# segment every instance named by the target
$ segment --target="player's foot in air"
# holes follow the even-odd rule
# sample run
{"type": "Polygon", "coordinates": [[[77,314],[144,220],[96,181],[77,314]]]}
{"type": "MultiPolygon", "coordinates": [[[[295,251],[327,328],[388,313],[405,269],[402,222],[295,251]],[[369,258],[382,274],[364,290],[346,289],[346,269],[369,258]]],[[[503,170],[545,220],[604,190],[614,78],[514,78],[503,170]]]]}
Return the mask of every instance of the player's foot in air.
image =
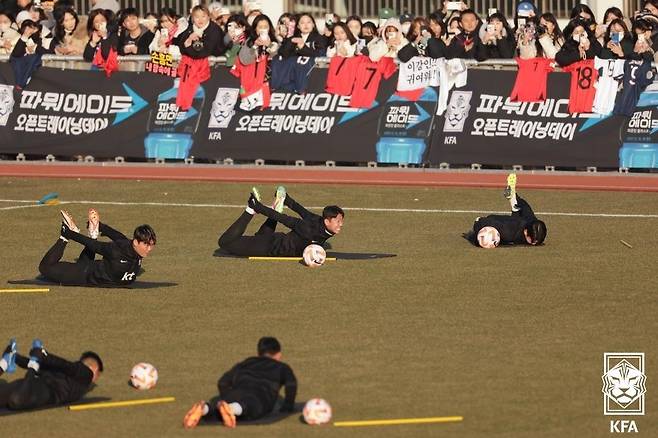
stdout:
{"type": "Polygon", "coordinates": [[[80,231],[78,226],[75,223],[72,216],[69,212],[65,210],[61,210],[60,212],[62,217],[63,222],[68,228],[77,233],[80,231]]]}
{"type": "Polygon", "coordinates": [[[284,204],[286,197],[286,190],[284,186],[278,186],[275,193],[275,197],[274,201],[271,208],[279,213],[282,213],[284,209],[284,204]]]}
{"type": "Polygon", "coordinates": [[[91,207],[88,212],[88,217],[87,228],[89,237],[96,240],[99,236],[99,230],[100,216],[97,210],[91,207]]]}
{"type": "Polygon", "coordinates": [[[504,195],[506,199],[512,199],[515,195],[517,179],[517,177],[515,173],[510,173],[507,178],[507,186],[505,190],[504,191],[504,195]]]}
{"type": "Polygon", "coordinates": [[[236,418],[230,405],[224,401],[220,401],[218,404],[218,409],[224,425],[229,428],[235,428],[237,424],[236,418]]]}
{"type": "Polygon", "coordinates": [[[28,368],[31,368],[38,372],[40,367],[40,363],[47,354],[42,342],[40,339],[34,339],[31,348],[29,352],[29,359],[28,368]]]}
{"type": "Polygon", "coordinates": [[[203,416],[204,411],[205,403],[204,401],[199,401],[193,405],[187,413],[184,418],[183,423],[185,429],[192,429],[196,427],[200,421],[203,416]]]}
{"type": "Polygon", "coordinates": [[[0,361],[0,374],[5,373],[11,373],[15,372],[16,368],[16,363],[17,345],[16,341],[13,337],[9,342],[3,353],[2,357],[0,361]]]}
{"type": "Polygon", "coordinates": [[[259,202],[261,202],[261,197],[259,192],[257,188],[256,187],[252,187],[251,193],[252,193],[255,199],[259,202]]]}

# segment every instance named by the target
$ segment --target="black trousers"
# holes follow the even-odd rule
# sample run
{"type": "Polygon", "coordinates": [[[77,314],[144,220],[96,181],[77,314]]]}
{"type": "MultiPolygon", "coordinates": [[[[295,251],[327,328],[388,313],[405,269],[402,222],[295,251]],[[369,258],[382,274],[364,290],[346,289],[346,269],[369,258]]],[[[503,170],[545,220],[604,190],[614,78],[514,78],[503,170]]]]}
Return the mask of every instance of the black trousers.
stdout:
{"type": "MultiPolygon", "coordinates": [[[[243,410],[242,414],[237,418],[240,420],[257,420],[267,415],[273,410],[273,406],[269,406],[265,401],[260,399],[256,393],[246,390],[234,389],[212,399],[209,403],[211,412],[213,412],[213,415],[218,415],[216,407],[218,402],[222,400],[229,404],[235,402],[239,403],[243,410]]],[[[222,419],[217,416],[218,419],[222,419]]]]}
{"type": "Polygon", "coordinates": [[[242,256],[269,256],[274,239],[277,222],[268,218],[263,224],[254,236],[244,236],[246,229],[254,215],[252,215],[245,211],[219,238],[218,242],[219,247],[235,255],[242,256]]]}
{"type": "Polygon", "coordinates": [[[0,408],[6,408],[12,410],[27,410],[47,406],[55,403],[55,397],[51,388],[41,379],[36,374],[33,369],[28,369],[25,377],[11,382],[11,383],[0,384],[0,408]]]}
{"type": "Polygon", "coordinates": [[[62,239],[58,239],[56,243],[52,246],[44,256],[40,263],[39,268],[40,273],[48,279],[61,284],[78,285],[84,285],[88,283],[87,276],[89,270],[95,259],[95,253],[85,247],[81,253],[76,263],[64,262],[61,261],[67,244],[62,239]]]}

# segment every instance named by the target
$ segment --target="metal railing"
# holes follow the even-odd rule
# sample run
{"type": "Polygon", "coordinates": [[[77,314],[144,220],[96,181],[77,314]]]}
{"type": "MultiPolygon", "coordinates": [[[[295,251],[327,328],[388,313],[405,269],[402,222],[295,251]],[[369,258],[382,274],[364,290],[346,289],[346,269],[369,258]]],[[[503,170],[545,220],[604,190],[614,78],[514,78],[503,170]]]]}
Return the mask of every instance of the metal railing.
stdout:
{"type": "MultiPolygon", "coordinates": [[[[371,18],[378,17],[380,8],[392,8],[397,15],[406,12],[416,16],[426,16],[435,11],[441,2],[437,0],[287,0],[285,4],[286,10],[298,13],[304,12],[312,14],[316,17],[321,18],[327,13],[334,12],[343,17],[350,15],[357,15],[371,18]]],[[[140,13],[157,12],[163,7],[170,7],[181,13],[187,12],[192,4],[192,0],[120,0],[121,7],[135,7],[140,13]]],[[[466,2],[482,16],[486,16],[490,8],[495,8],[512,18],[518,0],[471,0],[466,2]]],[[[578,0],[534,0],[541,12],[552,12],[560,19],[568,18],[572,8],[581,1],[578,0]]],[[[81,14],[87,14],[92,8],[89,0],[75,0],[76,9],[81,14]]],[[[236,12],[242,9],[242,0],[221,0],[222,4],[236,12]]],[[[639,8],[640,0],[624,0],[625,12],[630,13],[639,8]]],[[[207,0],[203,3],[209,4],[212,0],[207,0]]],[[[270,17],[275,20],[279,17],[270,17]]]]}
{"type": "MultiPolygon", "coordinates": [[[[406,12],[418,16],[426,16],[435,11],[441,2],[436,0],[297,0],[289,2],[289,8],[297,12],[306,12],[311,13],[318,17],[322,17],[326,13],[334,12],[343,17],[350,15],[358,15],[364,17],[378,17],[380,8],[392,8],[397,15],[406,12]]],[[[482,17],[486,17],[490,8],[496,8],[510,18],[513,17],[517,0],[472,0],[465,2],[471,7],[477,11],[482,17]]],[[[568,18],[573,7],[581,1],[578,0],[536,0],[535,3],[542,12],[552,12],[560,19],[568,18]]]]}

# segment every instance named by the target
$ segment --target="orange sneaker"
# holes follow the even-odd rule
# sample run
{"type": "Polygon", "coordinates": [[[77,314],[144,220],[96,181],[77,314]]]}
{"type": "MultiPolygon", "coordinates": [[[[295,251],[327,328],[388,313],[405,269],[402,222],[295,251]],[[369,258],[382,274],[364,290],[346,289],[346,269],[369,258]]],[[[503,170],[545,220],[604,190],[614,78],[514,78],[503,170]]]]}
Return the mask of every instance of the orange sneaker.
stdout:
{"type": "Polygon", "coordinates": [[[235,428],[237,424],[236,418],[229,404],[224,401],[220,401],[217,406],[224,425],[229,428],[235,428]]]}
{"type": "Polygon", "coordinates": [[[200,421],[203,415],[204,405],[205,407],[205,401],[199,401],[192,406],[185,416],[183,421],[183,425],[185,429],[192,429],[196,427],[200,421]]]}

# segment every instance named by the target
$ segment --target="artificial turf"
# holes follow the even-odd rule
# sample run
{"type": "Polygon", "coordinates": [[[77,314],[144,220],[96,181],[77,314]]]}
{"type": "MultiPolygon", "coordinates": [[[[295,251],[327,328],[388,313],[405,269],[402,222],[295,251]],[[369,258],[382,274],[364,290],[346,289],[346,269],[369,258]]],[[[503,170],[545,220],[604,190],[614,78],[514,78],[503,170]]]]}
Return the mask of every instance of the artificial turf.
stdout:
{"type": "MultiPolygon", "coordinates": [[[[509,209],[499,190],[377,187],[328,185],[288,186],[289,192],[302,204],[316,206],[336,203],[344,207],[432,210],[478,210],[484,213],[347,210],[343,232],[330,241],[335,251],[393,253],[398,257],[363,261],[336,261],[313,271],[293,262],[262,262],[213,257],[218,235],[240,214],[240,208],[214,207],[208,204],[244,205],[251,185],[198,182],[163,182],[1,178],[0,199],[33,201],[54,190],[63,202],[74,200],[203,204],[207,206],[66,204],[81,225],[88,207],[97,206],[103,221],[129,234],[136,224],[150,223],[158,233],[158,246],[143,264],[145,272],[139,280],[174,282],[177,286],[142,290],[113,290],[53,286],[48,294],[0,294],[0,342],[15,336],[24,354],[33,338],[39,336],[50,350],[69,359],[90,348],[100,353],[107,370],[90,396],[117,400],[174,396],[176,403],[71,413],[63,408],[0,417],[1,436],[122,436],[149,437],[237,435],[244,436],[444,436],[465,437],[604,436],[610,433],[609,418],[603,415],[601,385],[603,353],[616,351],[645,352],[647,367],[647,415],[635,418],[640,432],[648,436],[658,431],[657,392],[654,388],[658,359],[656,285],[657,218],[538,215],[549,225],[546,246],[481,250],[461,238],[476,216],[509,209]],[[217,378],[231,365],[254,353],[259,336],[277,336],[299,380],[298,401],[320,396],[331,403],[336,421],[462,415],[463,423],[363,428],[310,427],[301,423],[297,415],[272,425],[238,427],[236,432],[212,425],[185,432],[180,422],[191,403],[215,395],[217,378]],[[155,390],[140,393],[127,385],[131,365],[143,361],[155,364],[161,377],[155,390]]],[[[1,210],[0,288],[13,287],[7,281],[36,277],[38,261],[59,234],[59,206],[1,210]]],[[[519,192],[540,212],[635,214],[658,215],[658,193],[525,191],[519,175],[519,192]]],[[[71,242],[65,257],[73,260],[80,247],[71,242]]],[[[15,202],[0,202],[0,208],[23,205],[15,202]]],[[[264,195],[275,188],[259,185],[264,195]]],[[[257,218],[250,229],[254,231],[262,219],[257,218]]]]}

